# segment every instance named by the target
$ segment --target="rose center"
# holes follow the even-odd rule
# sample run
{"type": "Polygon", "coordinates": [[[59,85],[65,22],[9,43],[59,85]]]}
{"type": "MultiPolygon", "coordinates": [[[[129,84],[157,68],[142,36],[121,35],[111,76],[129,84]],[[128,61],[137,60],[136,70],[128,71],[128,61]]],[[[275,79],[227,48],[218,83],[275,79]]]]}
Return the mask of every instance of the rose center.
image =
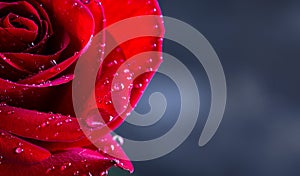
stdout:
{"type": "Polygon", "coordinates": [[[37,17],[38,13],[30,4],[24,1],[19,1],[17,2],[10,2],[12,3],[4,2],[0,2],[0,52],[21,52],[25,50],[33,44],[34,44],[37,39],[39,32],[39,21],[37,17]]]}

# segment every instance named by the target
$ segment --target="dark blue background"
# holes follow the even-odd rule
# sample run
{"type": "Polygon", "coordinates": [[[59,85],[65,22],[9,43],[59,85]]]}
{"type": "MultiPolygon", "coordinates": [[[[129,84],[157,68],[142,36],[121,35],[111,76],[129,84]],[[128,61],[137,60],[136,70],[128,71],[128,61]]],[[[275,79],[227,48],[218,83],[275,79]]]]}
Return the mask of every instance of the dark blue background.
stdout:
{"type": "MultiPolygon", "coordinates": [[[[142,162],[134,162],[136,176],[240,176],[300,176],[300,94],[299,61],[300,51],[300,1],[294,0],[279,1],[275,0],[229,0],[225,1],[217,0],[159,0],[164,15],[176,18],[186,22],[198,29],[212,44],[218,54],[224,68],[228,86],[228,96],[227,107],[224,118],[217,133],[209,144],[201,149],[197,144],[209,111],[210,99],[210,89],[208,79],[201,65],[192,54],[182,47],[171,41],[165,41],[165,51],[177,57],[190,69],[197,81],[202,101],[201,111],[197,125],[188,139],[177,149],[166,156],[155,160],[142,162]]],[[[167,112],[161,121],[154,126],[146,127],[138,127],[125,124],[117,131],[122,135],[131,139],[142,140],[155,138],[162,135],[170,129],[175,122],[179,112],[180,102],[178,91],[173,82],[166,77],[158,74],[152,82],[137,109],[140,113],[149,111],[148,99],[150,94],[156,91],[162,92],[168,100],[168,107],[167,112]]],[[[117,175],[116,171],[112,171],[110,175],[117,175]]]]}

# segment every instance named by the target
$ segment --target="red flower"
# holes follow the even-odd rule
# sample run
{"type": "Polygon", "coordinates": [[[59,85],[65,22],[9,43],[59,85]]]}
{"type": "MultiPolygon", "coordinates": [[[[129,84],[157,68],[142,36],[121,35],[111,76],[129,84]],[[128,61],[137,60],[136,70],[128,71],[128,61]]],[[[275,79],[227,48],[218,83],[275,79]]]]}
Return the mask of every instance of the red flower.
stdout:
{"type": "MultiPolygon", "coordinates": [[[[131,17],[145,15],[161,15],[157,2],[153,0],[121,0],[117,1],[107,0],[0,0],[0,103],[0,131],[0,175],[94,175],[105,174],[111,166],[117,166],[132,172],[133,166],[120,147],[109,134],[103,134],[97,142],[97,148],[88,140],[81,130],[72,105],[72,83],[75,64],[79,57],[86,51],[93,36],[115,22],[131,17]],[[114,156],[106,154],[112,152],[114,156]]],[[[108,126],[113,129],[119,126],[123,121],[111,104],[107,103],[112,101],[111,89],[114,75],[124,62],[136,54],[148,51],[162,51],[162,41],[160,37],[140,37],[121,44],[106,57],[97,76],[96,89],[97,107],[108,126]]],[[[140,66],[151,66],[151,70],[135,79],[129,95],[124,96],[130,101],[132,107],[136,105],[148,83],[161,62],[160,55],[149,63],[139,62],[140,66]]],[[[162,21],[157,21],[158,29],[162,32],[162,21]]],[[[128,112],[133,109],[129,108],[124,111],[128,112]]]]}

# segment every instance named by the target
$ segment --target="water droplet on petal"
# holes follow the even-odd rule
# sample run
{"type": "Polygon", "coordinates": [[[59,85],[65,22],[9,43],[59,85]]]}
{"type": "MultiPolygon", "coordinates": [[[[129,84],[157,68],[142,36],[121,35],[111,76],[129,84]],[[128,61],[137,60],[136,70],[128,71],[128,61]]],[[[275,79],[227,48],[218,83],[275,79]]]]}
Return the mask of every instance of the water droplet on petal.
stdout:
{"type": "Polygon", "coordinates": [[[56,60],[52,60],[49,62],[53,65],[57,65],[57,64],[56,60]]]}
{"type": "Polygon", "coordinates": [[[136,83],[135,88],[140,88],[144,85],[141,83],[137,84],[136,83]]]}
{"type": "Polygon", "coordinates": [[[109,116],[109,121],[112,121],[114,117],[113,116],[109,116]]]}
{"type": "Polygon", "coordinates": [[[66,169],[72,165],[72,163],[68,162],[70,163],[67,163],[62,166],[61,166],[60,170],[62,171],[66,169]]]}
{"type": "Polygon", "coordinates": [[[76,171],[72,174],[75,176],[81,175],[80,174],[80,172],[78,171],[76,171]]]}
{"type": "Polygon", "coordinates": [[[8,111],[7,114],[10,115],[14,114],[14,111],[8,111]]]}
{"type": "Polygon", "coordinates": [[[118,144],[123,145],[124,144],[124,140],[123,137],[119,136],[120,135],[115,135],[114,137],[113,135],[113,140],[115,140],[118,144]]]}
{"type": "Polygon", "coordinates": [[[90,2],[90,0],[82,0],[80,1],[84,4],[89,4],[90,2]]]}
{"type": "Polygon", "coordinates": [[[55,169],[55,167],[53,166],[51,167],[46,170],[46,174],[50,173],[51,171],[55,169]]]}
{"type": "Polygon", "coordinates": [[[45,121],[47,122],[42,123],[41,127],[45,127],[49,125],[50,124],[49,121],[45,121]]]}
{"type": "MultiPolygon", "coordinates": [[[[97,113],[93,111],[91,112],[87,115],[86,122],[87,125],[92,128],[96,128],[104,125],[103,120],[99,113],[97,113]]],[[[97,109],[96,111],[98,111],[97,109]]]]}
{"type": "Polygon", "coordinates": [[[60,126],[64,123],[60,122],[59,122],[55,125],[60,126]]]}
{"type": "Polygon", "coordinates": [[[128,69],[124,69],[124,73],[129,73],[131,71],[128,69]]]}
{"type": "Polygon", "coordinates": [[[100,173],[100,176],[108,176],[108,171],[104,171],[100,173]]]}
{"type": "Polygon", "coordinates": [[[125,87],[123,83],[115,83],[113,87],[112,91],[120,91],[124,89],[125,87]]]}
{"type": "Polygon", "coordinates": [[[25,150],[20,147],[18,147],[15,149],[15,153],[18,154],[22,153],[22,152],[25,150]]]}

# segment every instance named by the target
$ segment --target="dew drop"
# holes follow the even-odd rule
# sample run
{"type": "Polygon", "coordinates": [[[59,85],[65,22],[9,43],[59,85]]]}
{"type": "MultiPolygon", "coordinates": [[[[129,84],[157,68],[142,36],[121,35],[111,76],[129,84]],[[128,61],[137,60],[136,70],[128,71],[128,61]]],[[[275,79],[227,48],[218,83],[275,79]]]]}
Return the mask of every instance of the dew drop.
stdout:
{"type": "Polygon", "coordinates": [[[14,111],[8,111],[7,114],[10,115],[14,114],[14,111]]]}
{"type": "Polygon", "coordinates": [[[71,117],[70,119],[66,119],[65,122],[68,123],[72,122],[72,121],[71,117]]]}
{"type": "Polygon", "coordinates": [[[129,73],[131,71],[128,69],[124,69],[124,73],[129,73]]]}
{"type": "Polygon", "coordinates": [[[56,60],[52,60],[49,62],[53,65],[57,65],[57,64],[56,60]]]}
{"type": "Polygon", "coordinates": [[[59,134],[57,131],[54,135],[54,137],[57,137],[59,134]]]}
{"type": "Polygon", "coordinates": [[[112,104],[112,101],[106,101],[105,104],[107,105],[112,104]]]}
{"type": "Polygon", "coordinates": [[[115,135],[114,137],[113,135],[113,140],[115,140],[119,145],[123,145],[124,143],[124,141],[123,137],[119,136],[120,135],[115,135]]]}
{"type": "Polygon", "coordinates": [[[112,151],[116,150],[115,149],[115,146],[113,145],[110,146],[112,151]]]}
{"type": "Polygon", "coordinates": [[[109,116],[109,121],[111,121],[115,118],[113,116],[109,116]]]}
{"type": "Polygon", "coordinates": [[[63,164],[65,165],[61,166],[60,170],[62,171],[66,169],[72,165],[71,163],[66,163],[68,164],[63,164]]]}
{"type": "Polygon", "coordinates": [[[81,175],[80,174],[80,172],[78,171],[76,171],[72,174],[75,176],[81,175]]]}
{"type": "Polygon", "coordinates": [[[31,47],[35,46],[35,45],[32,41],[29,45],[29,47],[31,47]]]}
{"type": "Polygon", "coordinates": [[[84,4],[89,4],[90,2],[90,0],[82,0],[80,1],[84,4]]]}
{"type": "Polygon", "coordinates": [[[102,118],[98,115],[100,113],[93,112],[93,111],[89,113],[86,119],[86,123],[89,127],[93,128],[96,128],[104,125],[102,118]]]}
{"type": "Polygon", "coordinates": [[[110,81],[109,80],[105,80],[104,83],[104,85],[106,85],[110,83],[110,81]]]}
{"type": "Polygon", "coordinates": [[[59,122],[55,125],[60,126],[64,123],[60,122],[59,122]]]}
{"type": "Polygon", "coordinates": [[[148,69],[147,67],[147,72],[152,72],[153,70],[153,68],[149,67],[148,69]]]}
{"type": "Polygon", "coordinates": [[[137,84],[136,83],[135,88],[140,88],[144,85],[141,83],[137,84]]]}
{"type": "Polygon", "coordinates": [[[100,173],[100,176],[108,176],[108,171],[104,171],[100,173]]]}
{"type": "Polygon", "coordinates": [[[15,153],[18,154],[22,153],[22,152],[25,150],[20,147],[18,147],[15,149],[15,153]]]}
{"type": "Polygon", "coordinates": [[[49,125],[50,124],[49,121],[47,121],[43,123],[42,122],[41,127],[45,127],[49,125]]]}
{"type": "Polygon", "coordinates": [[[55,167],[53,166],[51,167],[46,170],[46,174],[50,173],[51,171],[55,169],[55,167]]]}
{"type": "Polygon", "coordinates": [[[64,164],[64,166],[61,166],[60,170],[62,171],[66,169],[67,168],[64,164]]]}
{"type": "Polygon", "coordinates": [[[120,91],[124,89],[125,87],[123,83],[115,83],[113,87],[112,91],[120,91]]]}

